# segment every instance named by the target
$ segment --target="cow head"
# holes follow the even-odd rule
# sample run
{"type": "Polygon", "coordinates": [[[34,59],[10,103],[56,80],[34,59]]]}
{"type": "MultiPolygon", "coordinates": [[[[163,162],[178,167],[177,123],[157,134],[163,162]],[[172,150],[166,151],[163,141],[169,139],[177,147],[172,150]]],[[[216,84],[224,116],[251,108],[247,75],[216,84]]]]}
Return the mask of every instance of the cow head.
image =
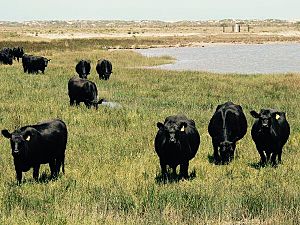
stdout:
{"type": "Polygon", "coordinates": [[[80,78],[87,79],[88,74],[89,76],[90,70],[90,62],[91,64],[90,60],[80,60],[77,65],[76,68],[77,73],[78,73],[80,78]]]}
{"type": "Polygon", "coordinates": [[[223,163],[227,163],[231,161],[233,159],[234,155],[235,146],[235,142],[227,141],[222,141],[224,142],[220,142],[219,147],[219,151],[221,159],[223,163]]]}
{"type": "Polygon", "coordinates": [[[92,105],[96,108],[94,109],[98,109],[98,105],[101,104],[103,104],[101,103],[105,100],[104,99],[96,100],[98,99],[91,101],[91,105],[92,105]]]}
{"type": "Polygon", "coordinates": [[[174,145],[176,145],[180,143],[180,142],[179,138],[182,133],[185,133],[185,128],[187,127],[187,123],[186,122],[182,122],[178,125],[177,123],[173,122],[168,122],[164,124],[158,121],[157,126],[165,135],[167,143],[174,145]]]}
{"type": "Polygon", "coordinates": [[[7,138],[10,139],[12,154],[15,158],[17,156],[26,154],[28,146],[28,144],[32,139],[32,135],[29,129],[24,131],[17,130],[12,133],[10,133],[7,129],[1,131],[2,135],[7,138]]]}
{"type": "Polygon", "coordinates": [[[284,113],[282,112],[278,112],[273,110],[267,109],[261,109],[260,113],[258,113],[255,111],[254,110],[250,111],[250,113],[254,118],[258,119],[258,126],[260,129],[260,131],[267,131],[271,128],[272,122],[273,121],[279,120],[280,118],[284,117],[284,113]]]}
{"type": "Polygon", "coordinates": [[[47,67],[49,61],[51,61],[51,59],[43,58],[45,67],[47,67]]]}

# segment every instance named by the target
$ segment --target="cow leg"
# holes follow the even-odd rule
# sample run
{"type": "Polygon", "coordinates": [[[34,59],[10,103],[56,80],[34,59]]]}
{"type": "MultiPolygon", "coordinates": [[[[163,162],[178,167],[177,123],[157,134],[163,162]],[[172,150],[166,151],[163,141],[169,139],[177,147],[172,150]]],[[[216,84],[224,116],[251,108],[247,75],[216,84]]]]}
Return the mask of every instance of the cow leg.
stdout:
{"type": "Polygon", "coordinates": [[[77,107],[78,105],[79,107],[80,103],[79,101],[75,101],[77,107]]]}
{"type": "Polygon", "coordinates": [[[185,162],[181,164],[180,165],[180,177],[186,179],[188,178],[188,173],[189,161],[185,162]]]}
{"type": "Polygon", "coordinates": [[[38,181],[39,173],[39,171],[40,165],[35,165],[33,168],[33,178],[36,180],[34,181],[38,181]]]}
{"type": "Polygon", "coordinates": [[[22,170],[19,168],[18,164],[14,159],[14,163],[16,174],[17,183],[20,184],[22,180],[22,170]]]}
{"type": "Polygon", "coordinates": [[[50,161],[49,164],[50,169],[51,173],[51,179],[55,178],[57,175],[56,168],[56,164],[54,159],[50,161]]]}
{"type": "Polygon", "coordinates": [[[233,160],[234,159],[234,155],[236,147],[236,143],[233,143],[232,146],[232,151],[228,154],[230,154],[229,157],[229,162],[233,160]]]}
{"type": "Polygon", "coordinates": [[[65,155],[64,153],[61,157],[62,170],[63,174],[65,173],[64,164],[65,159],[65,155]]]}
{"type": "Polygon", "coordinates": [[[219,164],[220,160],[220,156],[218,150],[218,144],[217,143],[213,141],[212,144],[213,144],[214,152],[213,151],[214,162],[215,164],[219,164]]]}
{"type": "Polygon", "coordinates": [[[75,100],[70,98],[70,106],[73,106],[75,102],[75,100]]]}
{"type": "Polygon", "coordinates": [[[85,101],[84,103],[89,110],[91,108],[91,104],[90,103],[85,101]]]}
{"type": "Polygon", "coordinates": [[[160,159],[161,172],[163,179],[166,179],[167,177],[167,171],[166,164],[161,160],[160,159]]]}
{"type": "Polygon", "coordinates": [[[261,164],[264,166],[266,163],[266,157],[262,148],[261,147],[256,145],[257,150],[260,155],[261,159],[261,164]]]}
{"type": "Polygon", "coordinates": [[[276,166],[276,161],[277,151],[274,151],[271,157],[271,160],[272,166],[276,166]]]}
{"type": "Polygon", "coordinates": [[[278,163],[281,163],[282,149],[280,149],[280,151],[278,153],[278,163]]]}
{"type": "Polygon", "coordinates": [[[60,170],[60,168],[62,163],[61,159],[57,158],[59,159],[56,159],[56,173],[58,177],[60,170]]]}
{"type": "Polygon", "coordinates": [[[271,153],[270,152],[266,152],[266,162],[268,163],[270,160],[271,153]]]}
{"type": "Polygon", "coordinates": [[[16,170],[16,175],[17,183],[20,184],[22,180],[22,171],[20,170],[16,170]]]}

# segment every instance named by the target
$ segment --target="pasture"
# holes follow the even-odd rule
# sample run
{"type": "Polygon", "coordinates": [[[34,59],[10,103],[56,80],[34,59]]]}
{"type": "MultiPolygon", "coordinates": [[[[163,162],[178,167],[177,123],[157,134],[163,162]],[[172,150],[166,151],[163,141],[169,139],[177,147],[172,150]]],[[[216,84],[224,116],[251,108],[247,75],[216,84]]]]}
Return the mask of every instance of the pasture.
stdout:
{"type": "Polygon", "coordinates": [[[18,127],[52,118],[61,118],[67,125],[69,133],[66,155],[65,169],[66,173],[54,181],[47,180],[50,173],[48,165],[42,165],[40,171],[41,180],[36,183],[32,178],[32,171],[25,173],[25,181],[20,187],[16,184],[14,167],[9,142],[6,138],[0,137],[1,150],[0,161],[0,224],[7,224],[298,224],[300,216],[300,153],[299,149],[300,125],[299,103],[300,99],[300,74],[274,75],[222,75],[188,71],[182,72],[145,69],[141,67],[173,62],[170,57],[147,58],[128,50],[107,51],[91,47],[69,49],[48,44],[48,48],[33,46],[24,50],[33,54],[52,58],[44,74],[32,75],[24,74],[21,64],[16,62],[11,66],[0,65],[1,88],[0,115],[1,130],[5,128],[11,131],[18,127]],[[157,130],[156,123],[161,122],[168,116],[182,112],[194,120],[201,136],[200,148],[195,158],[190,161],[189,172],[195,174],[191,179],[163,184],[158,180],[160,171],[159,163],[153,144],[157,130]],[[217,105],[229,100],[241,105],[246,115],[248,123],[248,131],[245,137],[238,142],[235,160],[229,165],[218,166],[211,163],[212,145],[207,130],[208,123],[217,105]],[[266,107],[272,107],[286,112],[291,128],[291,135],[283,150],[283,163],[276,168],[271,167],[259,168],[257,164],[260,158],[250,135],[250,131],[254,120],[248,112],[253,109],[258,110],[266,107]],[[92,69],[89,78],[98,85],[99,97],[120,103],[123,107],[115,110],[101,105],[98,110],[88,109],[82,104],[78,107],[70,107],[67,91],[67,82],[75,73],[75,65],[82,57],[92,60],[92,69]],[[107,58],[113,63],[113,73],[108,81],[99,80],[95,70],[96,61],[101,58],[107,58]]]}

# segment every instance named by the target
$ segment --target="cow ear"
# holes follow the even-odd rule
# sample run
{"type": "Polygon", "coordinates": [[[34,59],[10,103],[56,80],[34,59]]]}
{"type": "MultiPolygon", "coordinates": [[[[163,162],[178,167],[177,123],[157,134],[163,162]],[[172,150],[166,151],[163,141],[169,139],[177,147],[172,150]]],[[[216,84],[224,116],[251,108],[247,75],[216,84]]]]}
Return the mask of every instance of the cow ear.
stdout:
{"type": "Polygon", "coordinates": [[[31,134],[28,132],[26,132],[23,136],[24,140],[29,141],[30,141],[31,137],[31,134]]]}
{"type": "Polygon", "coordinates": [[[32,132],[30,131],[30,127],[29,129],[28,127],[23,135],[23,139],[26,141],[30,141],[32,137],[32,132]]]}
{"type": "Polygon", "coordinates": [[[257,118],[261,117],[260,116],[256,111],[252,110],[251,112],[250,110],[250,115],[251,113],[252,117],[257,118]]]}
{"type": "Polygon", "coordinates": [[[9,138],[10,139],[12,135],[10,134],[12,133],[8,133],[10,132],[6,129],[5,129],[1,131],[2,135],[6,138],[9,138]]]}
{"type": "Polygon", "coordinates": [[[282,117],[285,117],[285,113],[281,112],[276,112],[272,114],[272,117],[276,119],[277,120],[278,120],[282,117]]]}
{"type": "Polygon", "coordinates": [[[160,122],[158,122],[157,125],[158,128],[161,129],[165,126],[160,122]]]}
{"type": "Polygon", "coordinates": [[[186,127],[187,127],[187,123],[185,122],[183,122],[181,123],[179,129],[180,127],[180,131],[184,132],[186,127]]]}

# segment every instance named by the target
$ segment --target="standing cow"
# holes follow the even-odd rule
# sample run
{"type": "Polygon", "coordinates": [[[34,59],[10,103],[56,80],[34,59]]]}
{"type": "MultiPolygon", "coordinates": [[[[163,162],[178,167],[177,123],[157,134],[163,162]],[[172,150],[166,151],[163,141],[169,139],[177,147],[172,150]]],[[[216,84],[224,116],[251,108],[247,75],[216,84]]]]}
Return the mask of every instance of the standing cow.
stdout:
{"type": "Polygon", "coordinates": [[[0,52],[0,63],[2,63],[6,65],[12,65],[13,63],[13,50],[11,48],[5,47],[1,49],[0,52]]]}
{"type": "Polygon", "coordinates": [[[91,67],[90,62],[91,64],[90,60],[81,60],[76,64],[75,69],[77,73],[78,73],[80,78],[82,78],[86,79],[87,77],[90,73],[91,67]]]}
{"type": "Polygon", "coordinates": [[[214,155],[214,160],[216,164],[220,163],[224,164],[230,162],[234,157],[234,153],[236,146],[236,142],[244,137],[247,131],[247,123],[246,118],[243,112],[242,107],[231,102],[227,102],[217,106],[217,108],[209,123],[208,130],[211,137],[214,150],[213,157],[214,155]]]}
{"type": "Polygon", "coordinates": [[[258,152],[259,152],[261,159],[261,164],[264,165],[271,159],[272,166],[276,165],[276,156],[278,156],[278,161],[280,164],[281,160],[282,150],[289,137],[290,133],[290,127],[288,122],[286,119],[285,112],[281,112],[273,109],[261,109],[260,114],[255,111],[251,111],[250,114],[256,119],[253,125],[251,132],[252,138],[255,143],[258,152]]]}
{"type": "Polygon", "coordinates": [[[112,65],[110,61],[105,59],[101,59],[99,60],[98,61],[96,66],[96,70],[99,75],[99,79],[109,80],[107,79],[109,79],[112,72],[112,65]]]}
{"type": "Polygon", "coordinates": [[[38,73],[40,70],[44,75],[45,68],[47,67],[48,63],[51,59],[48,59],[44,57],[38,56],[36,56],[24,54],[22,57],[22,63],[24,71],[24,73],[38,73]]]}
{"type": "Polygon", "coordinates": [[[33,168],[33,178],[38,181],[39,173],[39,169],[41,164],[49,163],[51,174],[51,178],[57,177],[60,171],[61,164],[63,173],[64,173],[64,168],[65,152],[68,134],[66,125],[62,120],[56,119],[53,120],[42,122],[35,125],[29,125],[20,128],[11,133],[7,130],[2,130],[2,135],[10,140],[11,147],[15,168],[17,181],[20,183],[22,179],[22,172],[26,172],[32,168],[33,168]]]}
{"type": "Polygon", "coordinates": [[[24,54],[24,50],[23,47],[14,47],[12,50],[13,57],[15,60],[16,58],[19,63],[19,58],[22,58],[24,54]]]}
{"type": "Polygon", "coordinates": [[[98,104],[102,103],[103,99],[99,100],[98,99],[98,93],[97,88],[95,83],[86,79],[79,78],[75,76],[69,80],[68,85],[68,94],[70,99],[70,103],[71,107],[75,102],[77,106],[78,105],[82,102],[89,108],[93,105],[97,110],[98,108],[98,104]]]}
{"type": "Polygon", "coordinates": [[[158,156],[159,157],[162,175],[164,179],[167,177],[167,165],[171,167],[175,175],[176,173],[176,167],[180,164],[180,177],[188,178],[188,172],[189,160],[194,158],[198,150],[200,143],[200,136],[196,128],[194,120],[189,119],[184,115],[173,115],[175,116],[170,116],[165,119],[164,124],[160,122],[157,123],[158,131],[155,138],[155,150],[158,156]]]}
{"type": "Polygon", "coordinates": [[[8,54],[10,53],[0,51],[0,64],[8,65],[12,65],[13,63],[13,57],[8,54]]]}

